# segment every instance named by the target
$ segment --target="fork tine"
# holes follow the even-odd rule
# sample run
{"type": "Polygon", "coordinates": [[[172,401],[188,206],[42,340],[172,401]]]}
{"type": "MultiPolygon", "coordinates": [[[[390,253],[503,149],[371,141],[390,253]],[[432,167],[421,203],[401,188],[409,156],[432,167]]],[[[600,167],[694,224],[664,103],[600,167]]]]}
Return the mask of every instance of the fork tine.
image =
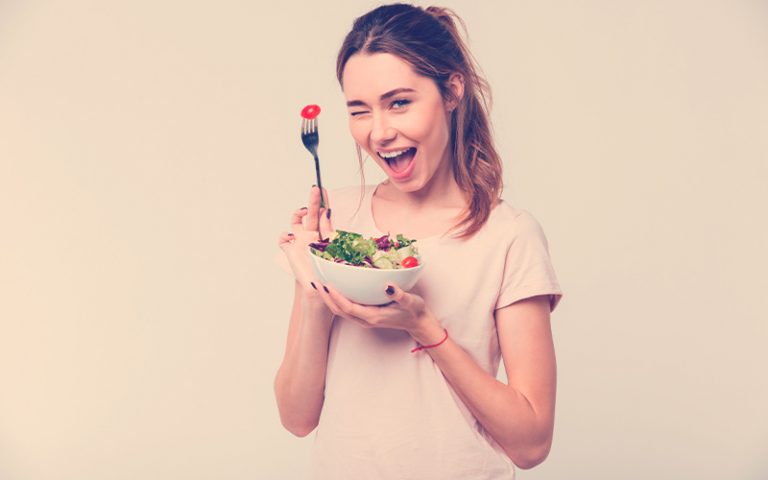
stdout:
{"type": "Polygon", "coordinates": [[[301,134],[306,135],[312,134],[316,132],[318,127],[318,119],[317,118],[313,119],[302,119],[301,134]]]}

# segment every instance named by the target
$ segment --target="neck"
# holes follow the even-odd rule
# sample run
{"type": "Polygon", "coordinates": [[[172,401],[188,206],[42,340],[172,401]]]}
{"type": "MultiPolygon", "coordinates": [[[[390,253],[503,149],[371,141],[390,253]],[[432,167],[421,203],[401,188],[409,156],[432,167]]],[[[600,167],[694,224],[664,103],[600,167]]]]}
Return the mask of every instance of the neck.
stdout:
{"type": "Polygon", "coordinates": [[[387,179],[383,184],[386,189],[385,197],[401,205],[406,209],[412,211],[419,211],[435,209],[462,209],[468,206],[468,198],[457,184],[450,168],[450,162],[442,162],[443,168],[439,169],[421,189],[411,192],[405,192],[398,189],[387,179]]]}

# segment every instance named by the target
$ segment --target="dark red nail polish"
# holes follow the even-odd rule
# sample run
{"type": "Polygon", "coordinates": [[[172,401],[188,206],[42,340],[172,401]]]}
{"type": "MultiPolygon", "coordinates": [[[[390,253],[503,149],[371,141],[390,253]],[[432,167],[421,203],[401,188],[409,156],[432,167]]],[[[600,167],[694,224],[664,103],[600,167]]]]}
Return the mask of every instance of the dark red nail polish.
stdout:
{"type": "Polygon", "coordinates": [[[303,207],[299,210],[306,210],[309,208],[307,207],[303,207]]]}
{"type": "Polygon", "coordinates": [[[312,287],[316,290],[317,290],[317,288],[315,284],[313,283],[315,282],[310,282],[312,287]]]}
{"type": "Polygon", "coordinates": [[[288,233],[287,235],[292,237],[295,235],[293,233],[288,233]]]}
{"type": "Polygon", "coordinates": [[[331,209],[329,208],[326,213],[326,216],[329,220],[331,216],[331,209]]]}
{"type": "Polygon", "coordinates": [[[389,295],[393,295],[395,292],[394,288],[392,286],[388,286],[386,290],[386,293],[389,295]]]}
{"type": "Polygon", "coordinates": [[[328,289],[325,285],[323,285],[323,289],[324,289],[326,293],[330,293],[328,289]]]}

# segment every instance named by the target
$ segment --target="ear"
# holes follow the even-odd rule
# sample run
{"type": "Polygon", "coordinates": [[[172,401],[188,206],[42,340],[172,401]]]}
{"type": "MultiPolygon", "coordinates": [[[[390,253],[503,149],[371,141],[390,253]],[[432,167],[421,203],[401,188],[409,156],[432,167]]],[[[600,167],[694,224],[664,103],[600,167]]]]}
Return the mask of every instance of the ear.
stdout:
{"type": "Polygon", "coordinates": [[[452,98],[446,102],[446,107],[449,112],[454,110],[458,105],[463,97],[464,91],[464,78],[462,74],[458,73],[453,73],[447,81],[447,87],[452,93],[452,98]]]}

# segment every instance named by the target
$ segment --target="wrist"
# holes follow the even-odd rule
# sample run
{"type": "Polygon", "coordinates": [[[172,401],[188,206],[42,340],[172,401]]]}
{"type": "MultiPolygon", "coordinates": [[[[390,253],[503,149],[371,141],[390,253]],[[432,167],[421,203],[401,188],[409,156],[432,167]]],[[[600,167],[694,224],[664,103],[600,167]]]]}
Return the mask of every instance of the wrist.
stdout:
{"type": "Polygon", "coordinates": [[[409,333],[416,342],[423,345],[430,345],[439,342],[445,335],[445,331],[435,316],[430,311],[426,310],[423,314],[419,316],[417,326],[410,330],[409,333]]]}
{"type": "Polygon", "coordinates": [[[313,318],[319,318],[323,320],[327,320],[329,323],[333,318],[333,313],[324,302],[320,296],[311,292],[304,292],[302,295],[302,308],[307,314],[313,318]]]}

